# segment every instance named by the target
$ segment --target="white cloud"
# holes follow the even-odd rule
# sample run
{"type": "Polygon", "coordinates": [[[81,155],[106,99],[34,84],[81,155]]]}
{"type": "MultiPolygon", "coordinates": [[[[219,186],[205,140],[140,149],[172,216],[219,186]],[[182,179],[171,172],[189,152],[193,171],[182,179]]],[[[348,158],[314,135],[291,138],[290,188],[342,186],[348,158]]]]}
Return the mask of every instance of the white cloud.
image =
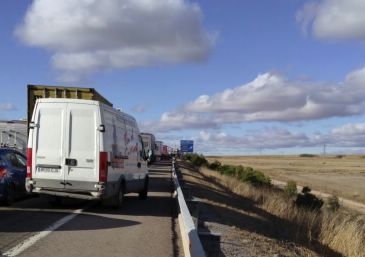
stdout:
{"type": "Polygon", "coordinates": [[[303,133],[294,133],[283,128],[274,127],[257,130],[253,132],[249,132],[242,135],[236,136],[228,135],[223,132],[215,132],[200,131],[199,136],[200,143],[206,144],[208,146],[212,147],[236,149],[276,149],[281,148],[304,147],[308,147],[320,145],[327,139],[321,135],[316,135],[312,137],[309,137],[303,133]]]}
{"type": "Polygon", "coordinates": [[[209,132],[202,130],[204,131],[200,131],[199,135],[200,137],[203,141],[207,141],[211,138],[211,134],[209,132]]]}
{"type": "Polygon", "coordinates": [[[326,39],[355,39],[365,41],[365,29],[364,31],[365,23],[365,1],[361,0],[321,0],[317,2],[312,1],[304,5],[304,6],[297,14],[297,20],[301,25],[303,30],[307,31],[308,27],[316,37],[326,39]]]}
{"type": "Polygon", "coordinates": [[[27,12],[23,22],[16,30],[16,34],[25,44],[49,49],[53,53],[52,60],[53,66],[58,69],[64,71],[63,78],[67,80],[77,79],[78,76],[101,70],[147,66],[186,62],[200,62],[208,57],[212,44],[213,36],[206,32],[202,26],[202,14],[198,5],[184,0],[161,0],[157,1],[147,0],[66,0],[62,1],[46,0],[34,0],[27,12]]]}
{"type": "Polygon", "coordinates": [[[316,15],[318,6],[318,2],[309,2],[305,4],[302,9],[297,12],[296,17],[297,22],[300,23],[303,34],[307,35],[308,33],[308,28],[311,24],[316,15]]]}
{"type": "Polygon", "coordinates": [[[149,126],[158,131],[180,130],[187,129],[217,128],[227,124],[239,124],[245,122],[255,122],[259,121],[268,122],[273,121],[282,122],[306,121],[336,117],[344,117],[365,114],[365,67],[348,74],[344,81],[335,83],[325,83],[306,80],[290,80],[281,75],[269,72],[264,74],[259,75],[252,81],[236,88],[229,88],[210,96],[206,95],[200,96],[195,100],[174,111],[165,113],[161,117],[159,121],[149,122],[149,126]]]}
{"type": "Polygon", "coordinates": [[[200,150],[204,152],[212,152],[223,153],[227,151],[249,151],[261,149],[268,150],[298,148],[304,149],[310,147],[318,147],[319,150],[325,143],[327,147],[334,148],[354,148],[365,147],[365,123],[358,123],[356,124],[347,124],[333,129],[327,133],[323,134],[318,133],[308,134],[288,131],[288,129],[276,127],[267,127],[244,133],[240,135],[228,135],[223,132],[210,131],[204,130],[200,131],[196,140],[200,150]]]}
{"type": "Polygon", "coordinates": [[[142,130],[153,132],[166,132],[174,130],[195,129],[200,129],[217,127],[218,125],[207,117],[197,114],[190,113],[186,112],[182,112],[167,112],[162,114],[160,120],[156,121],[148,122],[141,124],[142,130]]]}
{"type": "Polygon", "coordinates": [[[349,123],[351,124],[346,124],[340,127],[336,128],[332,130],[332,140],[333,144],[343,147],[365,147],[365,123],[359,123],[353,124],[349,123]]]}
{"type": "Polygon", "coordinates": [[[194,101],[185,105],[184,110],[195,113],[213,113],[215,122],[219,124],[226,123],[234,123],[246,121],[288,121],[322,119],[330,117],[355,115],[364,113],[365,101],[365,67],[349,74],[344,82],[332,84],[309,81],[291,81],[279,74],[267,73],[260,75],[252,81],[239,87],[227,89],[212,96],[204,95],[199,97],[194,101]]]}
{"type": "Polygon", "coordinates": [[[347,75],[346,80],[347,83],[353,85],[353,87],[357,86],[360,90],[361,89],[364,87],[365,79],[365,67],[358,69],[353,71],[347,75]]]}
{"type": "Polygon", "coordinates": [[[303,92],[302,94],[303,89],[295,85],[289,85],[287,81],[278,74],[266,73],[261,75],[260,75],[253,81],[239,87],[231,89],[232,88],[227,89],[222,92],[212,96],[204,95],[199,97],[193,102],[186,105],[185,109],[189,111],[198,112],[234,112],[238,110],[249,113],[256,112],[269,108],[275,108],[272,110],[281,110],[293,106],[302,106],[305,102],[306,99],[302,99],[303,92]],[[285,91],[281,90],[285,88],[285,91]]]}
{"type": "Polygon", "coordinates": [[[333,135],[344,136],[355,136],[364,135],[365,137],[365,123],[359,123],[355,124],[346,124],[340,127],[336,128],[335,127],[332,131],[333,135]]]}
{"type": "Polygon", "coordinates": [[[364,153],[361,149],[365,147],[365,123],[349,123],[335,128],[327,132],[316,132],[312,133],[294,132],[286,128],[274,126],[269,126],[259,127],[254,130],[243,131],[240,133],[230,134],[220,129],[206,129],[200,130],[198,134],[190,134],[183,137],[177,132],[172,134],[163,132],[155,134],[157,138],[166,144],[175,147],[179,147],[179,140],[183,138],[191,139],[195,141],[195,151],[202,152],[208,154],[227,154],[250,153],[256,153],[260,150],[265,152],[275,150],[285,150],[287,153],[292,152],[311,152],[314,148],[317,153],[322,153],[323,145],[327,145],[327,152],[334,154],[339,153],[364,153]]]}
{"type": "Polygon", "coordinates": [[[17,110],[17,108],[14,104],[10,103],[4,103],[0,104],[0,111],[13,111],[17,110]]]}

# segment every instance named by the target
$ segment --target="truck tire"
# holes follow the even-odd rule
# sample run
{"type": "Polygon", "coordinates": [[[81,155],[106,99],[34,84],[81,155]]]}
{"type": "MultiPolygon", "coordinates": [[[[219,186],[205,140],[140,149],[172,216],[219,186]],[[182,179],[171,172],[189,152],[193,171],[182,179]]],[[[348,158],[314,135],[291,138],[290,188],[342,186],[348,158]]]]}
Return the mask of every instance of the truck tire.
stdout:
{"type": "Polygon", "coordinates": [[[149,178],[147,175],[144,182],[144,185],[143,190],[139,192],[139,196],[138,196],[140,200],[144,200],[147,199],[148,192],[149,182],[149,178]]]}

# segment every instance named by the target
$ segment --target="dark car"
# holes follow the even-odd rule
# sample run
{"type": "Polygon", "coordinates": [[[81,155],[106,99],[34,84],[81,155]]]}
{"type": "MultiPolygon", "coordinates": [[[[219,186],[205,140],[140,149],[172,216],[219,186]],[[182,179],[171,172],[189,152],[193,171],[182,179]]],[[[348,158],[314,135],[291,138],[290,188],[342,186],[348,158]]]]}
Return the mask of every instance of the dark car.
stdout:
{"type": "Polygon", "coordinates": [[[26,164],[26,158],[23,154],[18,151],[14,149],[8,148],[0,148],[0,201],[4,202],[9,205],[13,203],[17,196],[25,194],[26,164]]]}

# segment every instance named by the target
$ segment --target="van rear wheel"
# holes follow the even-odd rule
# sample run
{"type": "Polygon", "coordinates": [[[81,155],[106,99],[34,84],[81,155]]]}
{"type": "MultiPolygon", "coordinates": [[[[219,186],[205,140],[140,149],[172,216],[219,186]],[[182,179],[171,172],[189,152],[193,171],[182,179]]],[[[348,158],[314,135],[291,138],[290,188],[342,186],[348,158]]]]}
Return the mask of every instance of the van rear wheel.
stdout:
{"type": "Polygon", "coordinates": [[[119,187],[118,193],[114,196],[112,207],[118,209],[122,207],[124,200],[124,186],[122,182],[119,187]]]}
{"type": "Polygon", "coordinates": [[[144,182],[144,186],[143,190],[139,192],[139,196],[138,196],[140,200],[144,200],[147,199],[148,191],[149,183],[149,179],[147,175],[144,182]]]}

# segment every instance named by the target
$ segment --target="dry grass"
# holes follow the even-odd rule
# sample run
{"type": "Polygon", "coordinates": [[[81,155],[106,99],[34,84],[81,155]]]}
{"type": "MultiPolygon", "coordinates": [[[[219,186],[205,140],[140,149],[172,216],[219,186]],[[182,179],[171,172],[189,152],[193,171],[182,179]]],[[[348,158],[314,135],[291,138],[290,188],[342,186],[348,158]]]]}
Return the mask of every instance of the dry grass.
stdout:
{"type": "Polygon", "coordinates": [[[339,256],[339,255],[351,257],[365,257],[365,216],[339,212],[335,213],[323,211],[321,212],[315,212],[297,208],[292,203],[293,201],[287,197],[284,193],[279,190],[271,188],[256,188],[247,184],[243,183],[232,177],[221,175],[216,172],[203,168],[200,172],[205,176],[209,177],[227,188],[234,193],[254,201],[257,207],[285,221],[285,224],[276,224],[281,227],[281,233],[288,234],[295,237],[295,241],[313,246],[320,245],[322,253],[327,256],[339,256]]]}
{"type": "Polygon", "coordinates": [[[207,157],[206,159],[210,162],[217,160],[223,164],[236,165],[242,165],[245,167],[250,167],[261,171],[275,180],[284,181],[294,180],[300,185],[306,185],[316,190],[336,195],[359,202],[365,203],[365,175],[364,156],[359,156],[353,155],[351,156],[345,156],[341,158],[334,156],[301,157],[297,156],[227,156],[223,157],[221,156],[207,157]]]}
{"type": "Polygon", "coordinates": [[[348,256],[365,256],[365,220],[364,216],[352,215],[333,215],[325,214],[322,221],[319,239],[330,247],[334,249],[339,249],[343,255],[348,256]]]}

